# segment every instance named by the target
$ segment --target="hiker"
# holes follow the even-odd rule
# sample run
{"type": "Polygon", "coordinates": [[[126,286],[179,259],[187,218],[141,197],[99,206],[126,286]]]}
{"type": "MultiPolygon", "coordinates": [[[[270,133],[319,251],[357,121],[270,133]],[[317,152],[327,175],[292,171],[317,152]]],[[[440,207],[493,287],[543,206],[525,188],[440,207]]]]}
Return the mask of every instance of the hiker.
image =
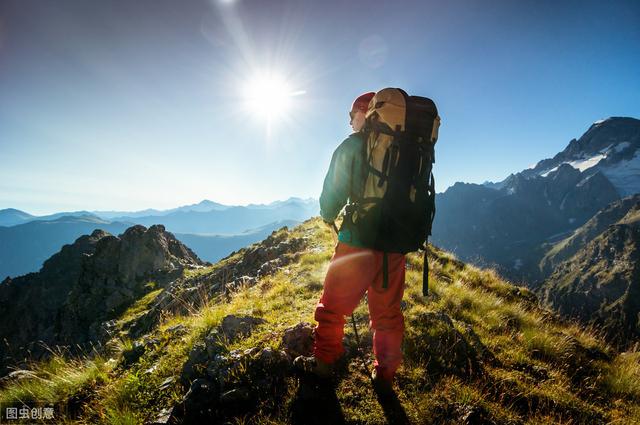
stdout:
{"type": "MultiPolygon", "coordinates": [[[[386,390],[391,389],[393,377],[402,359],[401,347],[404,325],[400,304],[403,295],[405,271],[405,258],[403,254],[390,254],[388,259],[389,287],[382,291],[382,269],[383,253],[373,249],[358,237],[357,228],[349,229],[342,225],[338,237],[338,242],[324,281],[322,296],[315,309],[315,318],[318,323],[315,329],[314,356],[307,359],[311,370],[318,375],[326,377],[330,376],[335,363],[344,353],[342,342],[344,333],[345,317],[351,314],[367,292],[371,327],[374,331],[373,336],[374,353],[376,358],[372,378],[374,383],[386,390]]],[[[350,113],[350,124],[354,131],[334,152],[320,198],[321,217],[332,228],[339,213],[348,201],[350,187],[362,185],[359,171],[361,167],[364,140],[361,133],[369,103],[376,93],[370,92],[358,97],[353,103],[350,113]]]]}
{"type": "Polygon", "coordinates": [[[336,364],[345,352],[342,343],[346,315],[351,315],[363,296],[367,294],[375,360],[371,376],[374,389],[383,395],[392,393],[394,376],[402,360],[401,346],[404,332],[404,320],[400,305],[403,295],[405,280],[405,253],[422,248],[430,231],[431,222],[435,209],[433,203],[435,193],[431,167],[439,119],[435,105],[430,99],[409,96],[401,89],[384,89],[377,93],[365,93],[354,101],[350,114],[353,133],[339,145],[333,154],[320,197],[321,218],[334,230],[335,221],[344,206],[345,216],[338,234],[338,240],[325,277],[322,294],[315,311],[316,325],[313,356],[296,358],[294,365],[319,377],[331,377],[336,364]],[[398,153],[396,136],[406,130],[405,122],[417,125],[417,131],[402,133],[409,142],[402,145],[405,150],[398,153]],[[389,201],[392,209],[397,205],[399,216],[388,217],[389,201]],[[407,190],[387,191],[387,187],[401,187],[406,183],[407,190]],[[408,225],[409,220],[420,225],[408,225]]]}

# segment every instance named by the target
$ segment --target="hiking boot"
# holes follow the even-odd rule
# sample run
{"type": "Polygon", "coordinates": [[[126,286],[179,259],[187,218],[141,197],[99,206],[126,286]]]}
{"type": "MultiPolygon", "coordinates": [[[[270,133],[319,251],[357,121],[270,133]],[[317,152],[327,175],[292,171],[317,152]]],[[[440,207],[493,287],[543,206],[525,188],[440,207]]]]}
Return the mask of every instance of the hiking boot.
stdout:
{"type": "Polygon", "coordinates": [[[334,370],[334,364],[326,363],[319,359],[313,356],[298,356],[293,363],[294,368],[300,371],[308,374],[313,375],[319,378],[327,380],[332,378],[334,370]]]}
{"type": "Polygon", "coordinates": [[[380,396],[384,397],[393,395],[394,393],[392,380],[385,379],[378,371],[377,369],[374,369],[371,374],[371,378],[374,391],[380,396]]]}

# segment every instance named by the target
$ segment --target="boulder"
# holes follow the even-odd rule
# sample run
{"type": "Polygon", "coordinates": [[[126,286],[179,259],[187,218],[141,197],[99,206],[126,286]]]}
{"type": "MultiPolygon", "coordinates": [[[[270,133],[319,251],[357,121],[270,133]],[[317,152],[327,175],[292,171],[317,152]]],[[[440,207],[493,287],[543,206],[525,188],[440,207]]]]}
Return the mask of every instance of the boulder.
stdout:
{"type": "Polygon", "coordinates": [[[308,356],[312,354],[313,350],[314,336],[313,337],[314,327],[311,323],[303,322],[285,330],[282,339],[282,346],[285,352],[293,359],[301,355],[304,356],[308,356]]]}

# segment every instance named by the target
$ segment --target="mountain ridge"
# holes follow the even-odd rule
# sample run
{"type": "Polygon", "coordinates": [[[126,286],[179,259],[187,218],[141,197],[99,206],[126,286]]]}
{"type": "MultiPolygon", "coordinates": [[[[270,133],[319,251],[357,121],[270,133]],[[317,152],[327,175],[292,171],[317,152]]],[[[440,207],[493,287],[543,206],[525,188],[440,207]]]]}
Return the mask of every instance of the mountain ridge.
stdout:
{"type": "Polygon", "coordinates": [[[227,205],[205,199],[195,204],[186,205],[165,210],[161,210],[150,208],[144,210],[132,211],[101,210],[91,211],[82,210],[82,211],[61,212],[39,216],[33,215],[21,210],[13,208],[0,209],[0,226],[11,226],[35,220],[44,220],[46,221],[56,219],[62,216],[78,216],[89,215],[96,216],[104,220],[117,221],[124,219],[128,219],[142,217],[161,217],[178,212],[201,212],[222,211],[227,209],[236,207],[240,208],[257,209],[271,208],[289,204],[297,204],[310,205],[317,204],[317,200],[313,198],[308,198],[290,197],[285,200],[277,200],[267,204],[227,205]]]}

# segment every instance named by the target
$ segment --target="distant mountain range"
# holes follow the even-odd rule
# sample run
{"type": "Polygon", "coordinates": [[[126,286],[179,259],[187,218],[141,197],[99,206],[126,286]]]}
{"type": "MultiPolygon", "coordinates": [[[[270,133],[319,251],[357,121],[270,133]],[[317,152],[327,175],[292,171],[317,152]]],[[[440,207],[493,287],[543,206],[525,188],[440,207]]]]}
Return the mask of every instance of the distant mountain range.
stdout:
{"type": "Polygon", "coordinates": [[[250,229],[258,228],[274,222],[285,220],[292,220],[300,222],[318,214],[319,208],[317,201],[311,199],[305,200],[297,198],[291,198],[286,201],[263,205],[231,206],[223,208],[217,207],[211,210],[193,209],[178,209],[170,213],[159,216],[154,215],[140,216],[123,215],[113,218],[114,221],[125,221],[148,226],[161,222],[170,232],[212,235],[236,235],[250,229]]]}
{"type": "Polygon", "coordinates": [[[157,224],[162,224],[180,240],[193,248],[200,258],[206,261],[214,262],[235,250],[262,239],[272,231],[280,227],[293,225],[317,214],[319,210],[318,201],[311,199],[292,198],[265,205],[227,206],[206,200],[199,203],[163,211],[149,210],[133,212],[111,211],[93,212],[81,211],[48,215],[39,217],[14,209],[0,210],[0,222],[6,224],[0,227],[0,277],[15,276],[37,271],[45,260],[59,250],[61,246],[70,243],[83,234],[89,234],[96,229],[101,229],[115,235],[122,233],[125,229],[135,224],[141,224],[148,227],[157,224]]]}
{"type": "MultiPolygon", "coordinates": [[[[17,209],[11,208],[0,210],[0,226],[12,226],[38,220],[43,221],[50,221],[65,216],[84,216],[91,215],[104,220],[134,222],[138,219],[148,220],[157,217],[165,217],[180,213],[212,213],[230,210],[272,211],[287,208],[291,210],[311,210],[313,215],[319,211],[318,201],[311,198],[305,199],[292,197],[284,201],[276,201],[269,204],[251,204],[244,206],[233,206],[225,205],[208,200],[204,200],[197,204],[188,205],[166,210],[147,209],[133,212],[123,211],[82,211],[62,212],[41,216],[36,216],[17,209]]],[[[258,227],[267,223],[258,223],[254,227],[258,227]]],[[[199,233],[190,228],[189,233],[199,233]]],[[[245,231],[246,227],[239,231],[245,231]]],[[[173,229],[170,231],[182,231],[173,229]]],[[[214,229],[213,233],[218,232],[214,229]]]]}

